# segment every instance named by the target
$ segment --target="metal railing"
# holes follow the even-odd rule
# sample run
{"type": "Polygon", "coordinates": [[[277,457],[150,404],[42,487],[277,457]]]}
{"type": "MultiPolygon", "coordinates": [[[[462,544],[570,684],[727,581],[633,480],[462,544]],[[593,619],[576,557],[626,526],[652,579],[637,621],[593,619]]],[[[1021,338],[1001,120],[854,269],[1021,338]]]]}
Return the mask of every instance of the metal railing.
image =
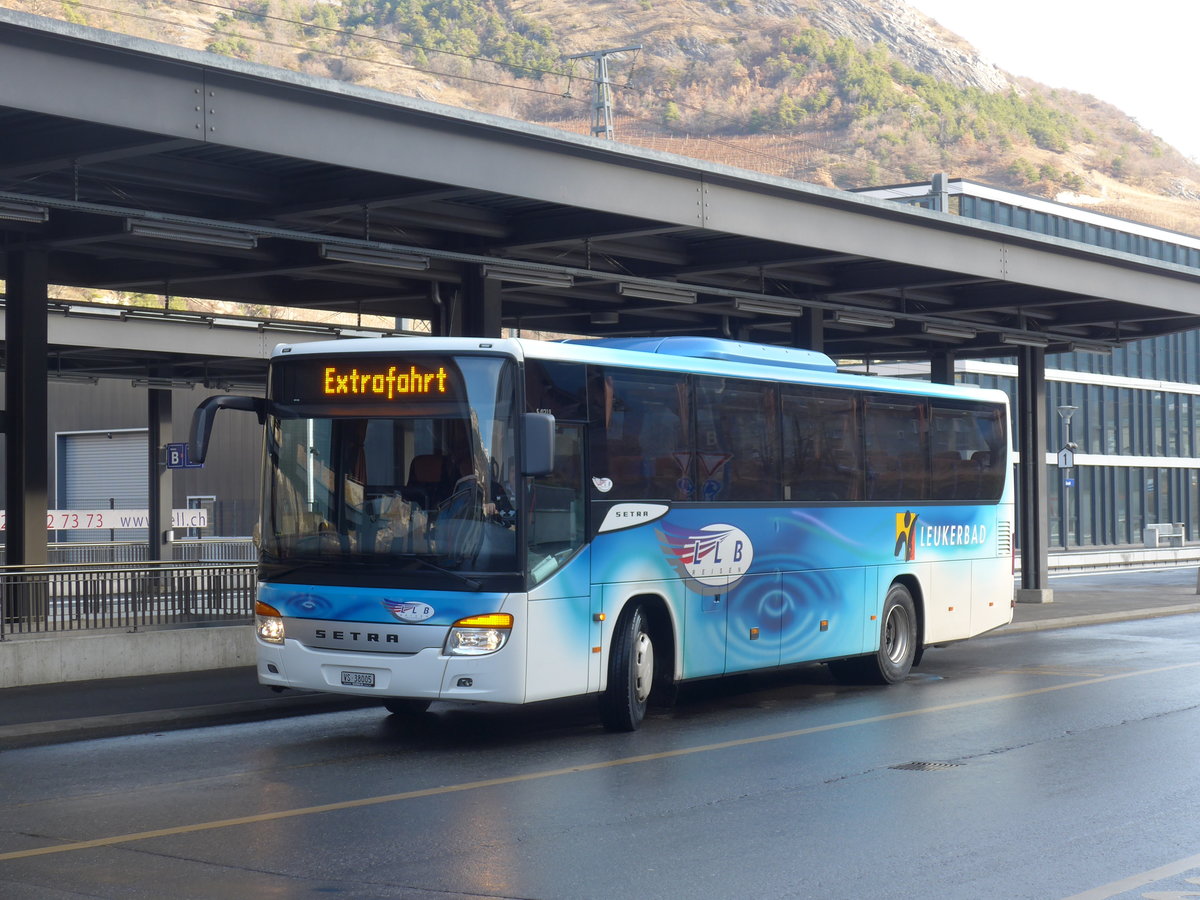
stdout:
{"type": "MultiPolygon", "coordinates": [[[[147,542],[55,542],[48,544],[48,562],[52,565],[82,563],[141,563],[150,561],[147,542]]],[[[254,562],[258,555],[251,538],[207,538],[182,540],[172,543],[173,560],[183,562],[254,562]]],[[[6,562],[5,548],[0,544],[0,565],[6,562]]]]}
{"type": "Polygon", "coordinates": [[[48,634],[98,629],[122,629],[128,631],[161,626],[179,626],[247,621],[253,616],[257,568],[254,563],[179,562],[142,562],[138,563],[91,563],[9,567],[0,570],[0,640],[17,635],[48,634]]]}

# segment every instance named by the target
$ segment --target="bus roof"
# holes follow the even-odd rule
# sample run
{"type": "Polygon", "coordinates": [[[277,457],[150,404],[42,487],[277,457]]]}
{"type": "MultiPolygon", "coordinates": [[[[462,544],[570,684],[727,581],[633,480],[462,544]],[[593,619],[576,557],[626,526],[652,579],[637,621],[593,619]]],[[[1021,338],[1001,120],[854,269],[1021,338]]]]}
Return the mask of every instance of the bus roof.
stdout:
{"type": "Polygon", "coordinates": [[[516,338],[481,338],[414,336],[307,342],[276,347],[271,359],[312,354],[339,356],[403,352],[486,353],[511,356],[520,359],[542,359],[762,380],[826,385],[839,388],[1007,403],[1007,396],[1001,391],[973,386],[947,385],[924,381],[838,372],[835,361],[823,354],[808,350],[702,337],[661,337],[544,341],[516,338]]]}
{"type": "Polygon", "coordinates": [[[722,360],[730,362],[780,366],[836,372],[836,363],[829,357],[816,351],[804,349],[700,337],[673,336],[661,337],[596,339],[579,339],[564,342],[604,348],[661,354],[678,357],[722,360]]]}

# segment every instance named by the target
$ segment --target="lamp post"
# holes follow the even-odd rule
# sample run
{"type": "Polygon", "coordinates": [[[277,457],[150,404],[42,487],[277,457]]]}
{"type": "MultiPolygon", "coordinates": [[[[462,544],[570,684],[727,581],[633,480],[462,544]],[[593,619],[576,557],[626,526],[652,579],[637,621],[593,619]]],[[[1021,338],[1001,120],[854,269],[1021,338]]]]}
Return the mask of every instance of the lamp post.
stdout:
{"type": "Polygon", "coordinates": [[[1068,546],[1073,506],[1069,498],[1069,490],[1074,484],[1074,478],[1071,472],[1074,466],[1074,456],[1077,446],[1070,440],[1070,421],[1078,407],[1069,405],[1059,405],[1057,411],[1063,422],[1064,443],[1058,454],[1058,465],[1063,474],[1063,482],[1062,507],[1060,511],[1060,518],[1062,525],[1061,542],[1064,549],[1068,546]]]}

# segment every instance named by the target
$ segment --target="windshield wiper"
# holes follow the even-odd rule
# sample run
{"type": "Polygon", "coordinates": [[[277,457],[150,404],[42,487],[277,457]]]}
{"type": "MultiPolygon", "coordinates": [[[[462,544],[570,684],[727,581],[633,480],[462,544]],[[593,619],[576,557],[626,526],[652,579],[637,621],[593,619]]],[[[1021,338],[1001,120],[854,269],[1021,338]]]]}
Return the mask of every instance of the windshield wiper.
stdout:
{"type": "Polygon", "coordinates": [[[427,559],[419,557],[413,557],[412,563],[419,564],[442,574],[449,575],[457,579],[467,586],[471,591],[478,591],[482,587],[482,583],[475,579],[458,572],[445,568],[434,563],[427,559]]]}

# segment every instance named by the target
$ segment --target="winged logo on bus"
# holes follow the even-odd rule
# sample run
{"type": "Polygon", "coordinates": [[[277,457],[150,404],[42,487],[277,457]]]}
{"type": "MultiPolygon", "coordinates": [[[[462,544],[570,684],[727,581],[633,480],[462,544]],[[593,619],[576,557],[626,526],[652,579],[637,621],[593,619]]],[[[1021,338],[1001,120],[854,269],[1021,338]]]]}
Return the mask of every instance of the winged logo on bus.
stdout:
{"type": "Polygon", "coordinates": [[[406,622],[421,622],[431,618],[436,611],[431,605],[421,602],[384,599],[382,603],[396,619],[406,622]]]}
{"type": "Polygon", "coordinates": [[[754,554],[752,542],[746,533],[735,526],[723,523],[707,525],[697,529],[686,529],[664,523],[657,532],[667,558],[693,589],[705,593],[728,589],[745,575],[752,563],[754,554]]]}

